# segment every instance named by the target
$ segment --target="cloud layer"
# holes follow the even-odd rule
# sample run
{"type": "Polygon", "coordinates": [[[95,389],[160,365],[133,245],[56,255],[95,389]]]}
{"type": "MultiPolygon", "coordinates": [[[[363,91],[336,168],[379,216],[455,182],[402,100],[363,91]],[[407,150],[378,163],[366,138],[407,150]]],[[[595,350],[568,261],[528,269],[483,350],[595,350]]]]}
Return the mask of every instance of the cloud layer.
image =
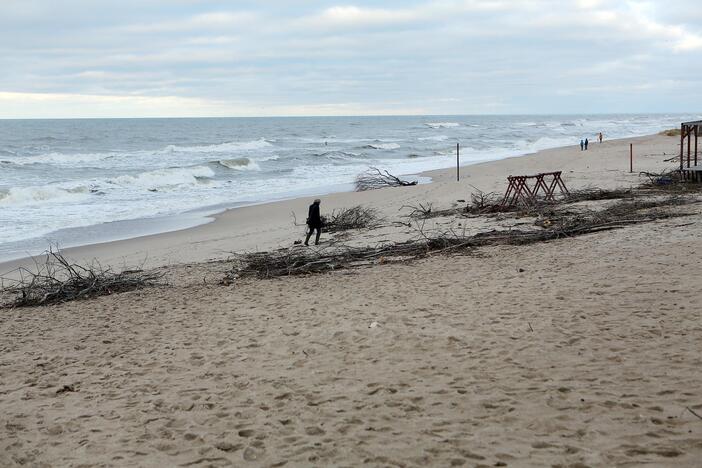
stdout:
{"type": "Polygon", "coordinates": [[[702,12],[692,0],[664,1],[538,0],[465,0],[401,1],[338,3],[325,1],[285,2],[194,0],[63,0],[2,0],[0,10],[0,118],[29,117],[308,115],[641,112],[698,112],[702,96],[702,12]]]}

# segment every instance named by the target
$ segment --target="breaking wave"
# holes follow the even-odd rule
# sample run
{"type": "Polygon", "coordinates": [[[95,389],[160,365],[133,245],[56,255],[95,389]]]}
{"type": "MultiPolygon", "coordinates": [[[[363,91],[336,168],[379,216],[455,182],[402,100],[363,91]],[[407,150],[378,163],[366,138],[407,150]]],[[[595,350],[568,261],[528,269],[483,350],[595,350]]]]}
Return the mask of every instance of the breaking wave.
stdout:
{"type": "Polygon", "coordinates": [[[246,157],[241,157],[243,158],[225,159],[216,161],[216,163],[220,165],[229,169],[237,170],[241,171],[246,170],[260,170],[260,168],[256,162],[246,157]]]}
{"type": "Polygon", "coordinates": [[[396,143],[372,143],[374,144],[369,144],[364,146],[364,148],[370,149],[383,150],[390,150],[399,149],[400,145],[396,143]]]}
{"type": "Polygon", "coordinates": [[[250,151],[263,149],[273,147],[271,143],[265,139],[260,139],[256,140],[243,142],[230,142],[212,145],[190,146],[186,146],[168,145],[162,152],[171,153],[185,152],[188,153],[228,153],[242,151],[250,151]]]}
{"type": "Polygon", "coordinates": [[[173,168],[155,170],[141,173],[136,175],[124,175],[109,179],[105,183],[113,185],[118,185],[124,187],[133,187],[142,188],[150,190],[186,185],[195,185],[205,183],[216,175],[211,168],[204,166],[197,166],[193,167],[173,168]]]}
{"type": "Polygon", "coordinates": [[[435,123],[425,123],[425,125],[431,128],[437,129],[438,128],[450,128],[459,127],[460,125],[459,123],[453,122],[437,122],[435,123]]]}
{"type": "Polygon", "coordinates": [[[58,202],[74,202],[84,198],[90,193],[90,188],[86,186],[78,186],[69,188],[54,186],[29,186],[27,187],[13,187],[7,190],[0,190],[0,205],[8,206],[13,205],[29,205],[47,202],[55,203],[58,202]]]}
{"type": "Polygon", "coordinates": [[[437,136],[421,137],[417,139],[420,141],[437,141],[441,142],[442,141],[446,141],[449,137],[445,135],[435,135],[437,136]]]}

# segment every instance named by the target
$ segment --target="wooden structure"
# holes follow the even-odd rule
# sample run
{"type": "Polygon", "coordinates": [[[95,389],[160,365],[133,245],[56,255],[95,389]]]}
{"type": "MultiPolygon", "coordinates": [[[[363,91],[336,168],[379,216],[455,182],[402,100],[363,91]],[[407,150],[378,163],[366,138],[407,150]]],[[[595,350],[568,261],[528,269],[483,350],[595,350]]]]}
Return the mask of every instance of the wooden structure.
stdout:
{"type": "Polygon", "coordinates": [[[517,204],[533,204],[539,199],[551,201],[555,200],[555,191],[557,187],[564,196],[569,193],[561,177],[562,171],[542,173],[529,176],[509,176],[508,179],[509,184],[501,204],[502,207],[511,206],[517,204]]]}
{"type": "Polygon", "coordinates": [[[681,124],[680,157],[680,167],[681,175],[686,179],[696,181],[702,181],[702,160],[700,160],[698,166],[698,138],[702,132],[702,120],[691,122],[685,122],[681,124]]]}

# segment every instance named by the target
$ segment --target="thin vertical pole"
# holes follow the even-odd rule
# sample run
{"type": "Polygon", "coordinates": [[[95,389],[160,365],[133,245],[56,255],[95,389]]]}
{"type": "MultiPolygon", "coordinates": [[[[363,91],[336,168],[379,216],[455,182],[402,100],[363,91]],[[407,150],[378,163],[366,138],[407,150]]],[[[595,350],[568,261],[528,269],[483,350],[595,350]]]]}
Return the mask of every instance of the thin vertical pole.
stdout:
{"type": "Polygon", "coordinates": [[[687,167],[689,168],[691,165],[691,143],[692,129],[688,127],[687,142],[687,167]]]}
{"type": "Polygon", "coordinates": [[[685,125],[681,123],[681,128],[680,149],[680,170],[682,173],[683,167],[683,152],[684,142],[685,134],[684,136],[685,129],[685,125]]]}
{"type": "Polygon", "coordinates": [[[460,163],[460,145],[458,142],[456,145],[456,173],[457,181],[460,181],[460,169],[459,171],[460,163]]]}
{"type": "Polygon", "coordinates": [[[629,172],[634,172],[634,145],[633,143],[629,143],[629,172]]]}
{"type": "Polygon", "coordinates": [[[697,166],[698,160],[697,158],[698,154],[698,132],[699,126],[695,126],[695,135],[694,154],[694,160],[695,166],[697,166]]]}

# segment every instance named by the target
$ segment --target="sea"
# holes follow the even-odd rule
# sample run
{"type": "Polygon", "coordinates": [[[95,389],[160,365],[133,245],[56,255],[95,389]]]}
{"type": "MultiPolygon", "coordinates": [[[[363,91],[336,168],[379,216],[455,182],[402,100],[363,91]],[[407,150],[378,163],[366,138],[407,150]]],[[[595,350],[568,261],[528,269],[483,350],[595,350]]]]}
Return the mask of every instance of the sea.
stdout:
{"type": "Polygon", "coordinates": [[[456,143],[460,144],[462,166],[525,154],[548,148],[578,144],[584,137],[594,142],[599,131],[608,139],[640,136],[678,127],[681,121],[702,118],[694,114],[613,115],[306,117],[257,118],[0,120],[0,262],[39,253],[51,245],[68,247],[176,230],[208,222],[211,214],[233,207],[300,196],[352,190],[355,176],[373,166],[406,176],[455,165],[456,143]]]}

